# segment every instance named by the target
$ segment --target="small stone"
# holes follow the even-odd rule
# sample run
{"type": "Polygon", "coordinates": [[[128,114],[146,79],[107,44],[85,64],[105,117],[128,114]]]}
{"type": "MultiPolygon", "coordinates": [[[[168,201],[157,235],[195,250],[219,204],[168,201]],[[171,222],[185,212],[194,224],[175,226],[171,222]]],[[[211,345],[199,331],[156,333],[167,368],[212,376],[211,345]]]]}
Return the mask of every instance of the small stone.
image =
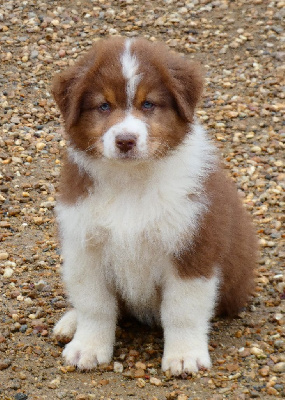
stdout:
{"type": "Polygon", "coordinates": [[[58,52],[58,54],[61,58],[65,56],[66,55],[66,51],[62,49],[61,48],[58,52]]]}
{"type": "Polygon", "coordinates": [[[42,291],[46,285],[46,282],[43,280],[41,280],[36,283],[35,284],[35,289],[38,291],[42,291]]]}
{"type": "Polygon", "coordinates": [[[89,400],[89,396],[84,394],[78,394],[75,399],[76,400],[89,400]]]}
{"type": "Polygon", "coordinates": [[[1,253],[0,254],[0,260],[4,260],[8,259],[9,255],[7,252],[3,252],[1,253]]]}
{"type": "Polygon", "coordinates": [[[54,389],[55,389],[59,387],[61,379],[62,378],[58,377],[49,382],[47,386],[49,387],[47,388],[54,389]]]}
{"type": "Polygon", "coordinates": [[[278,373],[282,373],[285,372],[285,362],[280,362],[276,364],[273,367],[273,371],[278,373]]]}
{"type": "Polygon", "coordinates": [[[250,350],[251,354],[256,356],[258,358],[264,358],[266,357],[264,353],[260,348],[256,347],[252,347],[250,350]]]}
{"type": "Polygon", "coordinates": [[[281,391],[283,391],[284,387],[284,385],[282,384],[276,384],[274,387],[276,390],[280,392],[281,391]]]}
{"type": "Polygon", "coordinates": [[[150,379],[150,383],[153,385],[157,386],[161,386],[162,385],[162,381],[159,379],[155,377],[151,377],[150,379]]]}
{"type": "Polygon", "coordinates": [[[31,59],[34,59],[38,57],[39,53],[37,50],[32,50],[30,55],[31,59]]]}
{"type": "Polygon", "coordinates": [[[9,359],[3,359],[5,360],[0,360],[0,370],[3,370],[8,368],[11,364],[11,360],[9,359]]]}
{"type": "Polygon", "coordinates": [[[260,393],[257,391],[253,389],[249,391],[250,398],[260,398],[260,393]]]}
{"type": "Polygon", "coordinates": [[[255,153],[261,153],[262,150],[261,147],[257,146],[253,146],[252,148],[251,146],[251,151],[255,153]]]}
{"type": "Polygon", "coordinates": [[[43,222],[43,218],[41,217],[33,217],[33,220],[36,225],[41,225],[43,222]]]}
{"type": "Polygon", "coordinates": [[[114,362],[114,366],[113,368],[114,372],[118,373],[122,373],[124,368],[122,363],[118,362],[114,362]]]}
{"type": "Polygon", "coordinates": [[[62,391],[57,393],[57,398],[60,399],[64,399],[68,395],[66,391],[62,391]]]}
{"type": "Polygon", "coordinates": [[[135,366],[137,369],[141,369],[146,370],[146,364],[139,361],[135,363],[135,366]]]}
{"type": "Polygon", "coordinates": [[[144,377],[145,373],[145,372],[142,368],[138,368],[140,369],[135,370],[134,375],[135,378],[140,378],[144,377]]]}
{"type": "Polygon", "coordinates": [[[36,145],[37,150],[40,151],[44,149],[46,145],[46,144],[42,142],[38,142],[36,145]]]}
{"type": "Polygon", "coordinates": [[[278,348],[282,348],[285,347],[285,343],[284,340],[277,340],[275,341],[274,342],[274,347],[280,349],[278,348]]]}
{"type": "Polygon", "coordinates": [[[105,386],[109,384],[109,380],[107,379],[102,379],[97,383],[100,385],[105,386]]]}
{"type": "Polygon", "coordinates": [[[21,123],[20,122],[20,118],[15,116],[11,118],[11,122],[17,124],[21,123]]]}
{"type": "Polygon", "coordinates": [[[25,333],[28,327],[26,324],[25,324],[21,326],[19,330],[21,333],[25,333]]]}
{"type": "Polygon", "coordinates": [[[270,395],[276,396],[280,393],[273,387],[269,387],[267,390],[267,393],[270,395]]]}
{"type": "Polygon", "coordinates": [[[3,277],[5,278],[9,278],[13,275],[14,271],[12,268],[8,267],[6,267],[4,271],[3,277]]]}
{"type": "Polygon", "coordinates": [[[140,378],[138,378],[136,382],[136,385],[140,388],[142,388],[146,386],[146,383],[144,379],[140,378]]]}
{"type": "Polygon", "coordinates": [[[264,377],[269,375],[269,366],[265,366],[259,370],[259,374],[264,377]]]}
{"type": "Polygon", "coordinates": [[[188,400],[189,397],[187,395],[183,394],[179,394],[177,398],[177,400],[188,400]]]}
{"type": "Polygon", "coordinates": [[[14,400],[26,400],[28,399],[28,395],[27,395],[23,393],[17,393],[14,398],[16,399],[14,400]]]}

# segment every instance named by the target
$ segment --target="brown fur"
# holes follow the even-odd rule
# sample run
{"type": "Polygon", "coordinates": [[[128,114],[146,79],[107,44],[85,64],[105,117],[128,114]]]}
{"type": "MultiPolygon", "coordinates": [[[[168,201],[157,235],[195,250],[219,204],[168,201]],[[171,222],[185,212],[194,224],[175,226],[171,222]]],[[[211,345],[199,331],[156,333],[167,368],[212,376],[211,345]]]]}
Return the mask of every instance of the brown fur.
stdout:
{"type": "MultiPolygon", "coordinates": [[[[66,71],[57,75],[53,82],[52,92],[64,118],[66,131],[73,145],[79,149],[87,152],[93,156],[102,157],[102,148],[101,137],[109,128],[124,117],[127,102],[125,86],[126,82],[122,74],[122,68],[120,64],[120,57],[124,50],[124,40],[120,38],[113,38],[96,42],[88,53],[73,66],[66,71]],[[104,102],[108,102],[112,108],[112,113],[104,113],[97,108],[104,102]]],[[[134,102],[134,115],[146,122],[149,126],[150,153],[155,159],[165,155],[182,141],[188,129],[188,123],[192,122],[195,107],[201,95],[203,84],[201,69],[198,65],[191,63],[178,54],[171,53],[165,45],[151,43],[143,39],[137,39],[132,46],[132,50],[135,54],[139,62],[138,74],[142,74],[143,78],[139,84],[134,102]],[[153,111],[143,111],[141,105],[146,100],[152,102],[157,106],[153,111]]]]}
{"type": "Polygon", "coordinates": [[[79,169],[79,168],[76,164],[69,160],[70,159],[65,155],[63,167],[61,171],[61,180],[59,186],[60,190],[58,198],[61,202],[68,204],[72,204],[76,203],[80,199],[82,199],[86,197],[94,184],[90,176],[84,171],[79,169]]]}
{"type": "Polygon", "coordinates": [[[220,169],[209,176],[205,185],[205,190],[210,201],[209,209],[203,218],[199,230],[194,238],[194,243],[182,253],[173,258],[180,274],[184,279],[203,276],[208,278],[213,275],[215,266],[221,268],[222,281],[220,289],[220,296],[217,309],[217,314],[230,315],[236,315],[247,300],[253,288],[253,272],[256,262],[257,244],[254,231],[234,185],[221,169],[220,169]]]}
{"type": "MultiPolygon", "coordinates": [[[[209,210],[202,219],[200,227],[189,247],[179,254],[173,256],[179,275],[185,279],[196,277],[212,277],[215,264],[221,268],[222,283],[217,313],[233,315],[243,306],[252,288],[253,274],[256,258],[256,240],[251,226],[233,185],[220,168],[210,176],[205,183],[205,193],[209,196],[210,204],[209,210]]],[[[95,158],[101,158],[103,151],[101,137],[109,128],[124,118],[127,104],[126,91],[126,81],[122,74],[120,57],[124,50],[124,38],[113,38],[96,42],[90,51],[72,67],[55,77],[52,92],[63,116],[68,137],[74,147],[95,158]],[[99,106],[106,101],[111,105],[111,112],[101,112],[99,106]]],[[[199,65],[191,63],[181,56],[170,52],[163,44],[152,44],[142,39],[137,39],[131,47],[139,62],[139,72],[144,78],[138,83],[132,114],[147,123],[149,128],[149,158],[163,158],[183,140],[193,120],[194,110],[201,95],[203,84],[203,76],[199,65]],[[148,111],[142,109],[142,103],[146,100],[155,104],[154,110],[148,111]]],[[[62,181],[60,198],[62,202],[73,203],[86,196],[94,183],[87,173],[82,171],[70,160],[66,159],[62,174],[62,181]]]]}

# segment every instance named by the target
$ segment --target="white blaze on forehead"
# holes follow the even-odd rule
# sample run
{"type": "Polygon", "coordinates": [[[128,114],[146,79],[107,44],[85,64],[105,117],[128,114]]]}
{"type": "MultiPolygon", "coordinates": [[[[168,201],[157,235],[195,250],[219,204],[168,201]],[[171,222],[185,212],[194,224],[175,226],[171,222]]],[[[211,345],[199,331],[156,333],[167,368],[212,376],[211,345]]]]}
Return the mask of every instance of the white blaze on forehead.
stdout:
{"type": "Polygon", "coordinates": [[[136,149],[138,158],[142,158],[147,155],[147,140],[148,134],[147,125],[143,121],[139,119],[134,117],[133,115],[129,114],[120,122],[112,126],[103,136],[104,156],[108,158],[116,158],[118,154],[118,150],[115,143],[116,139],[118,135],[130,134],[136,136],[137,141],[136,144],[136,149]]]}
{"type": "Polygon", "coordinates": [[[123,75],[127,82],[126,86],[127,102],[127,108],[130,109],[135,96],[136,89],[141,77],[137,72],[139,65],[137,58],[131,52],[131,46],[132,40],[128,38],[125,43],[125,48],[123,53],[121,57],[122,71],[123,75]]]}

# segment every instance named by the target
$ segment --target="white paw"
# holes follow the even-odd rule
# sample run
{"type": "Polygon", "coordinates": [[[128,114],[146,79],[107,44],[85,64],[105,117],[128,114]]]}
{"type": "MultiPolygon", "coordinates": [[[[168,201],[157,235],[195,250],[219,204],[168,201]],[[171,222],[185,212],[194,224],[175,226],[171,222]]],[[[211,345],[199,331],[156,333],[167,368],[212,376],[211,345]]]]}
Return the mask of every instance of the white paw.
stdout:
{"type": "Polygon", "coordinates": [[[53,334],[57,340],[64,343],[68,343],[73,337],[75,333],[77,325],[77,318],[75,309],[72,309],[64,314],[62,318],[58,321],[53,330],[53,334]]]}
{"type": "Polygon", "coordinates": [[[82,341],[77,339],[73,339],[69,344],[67,344],[62,354],[65,359],[66,365],[73,365],[78,367],[78,369],[85,370],[90,370],[96,368],[100,364],[105,363],[109,363],[111,360],[113,351],[112,346],[96,346],[92,341],[86,340],[82,341]]]}
{"type": "Polygon", "coordinates": [[[209,369],[211,366],[211,362],[208,350],[201,350],[197,349],[190,352],[187,352],[183,354],[169,355],[164,355],[162,361],[162,371],[170,370],[171,374],[176,376],[180,375],[184,373],[187,374],[191,374],[192,372],[196,372],[200,369],[209,369]]]}

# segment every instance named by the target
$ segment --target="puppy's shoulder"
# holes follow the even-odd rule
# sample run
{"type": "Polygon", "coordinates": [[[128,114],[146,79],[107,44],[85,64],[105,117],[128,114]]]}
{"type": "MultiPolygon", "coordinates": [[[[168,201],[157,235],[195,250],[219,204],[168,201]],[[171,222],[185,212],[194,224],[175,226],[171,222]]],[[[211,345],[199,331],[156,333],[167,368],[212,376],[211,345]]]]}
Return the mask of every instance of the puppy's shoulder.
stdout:
{"type": "Polygon", "coordinates": [[[68,205],[73,205],[80,201],[84,199],[89,195],[91,190],[94,185],[94,181],[88,173],[69,157],[65,153],[63,160],[63,166],[61,170],[61,174],[59,186],[58,196],[58,200],[62,203],[68,205]]]}

